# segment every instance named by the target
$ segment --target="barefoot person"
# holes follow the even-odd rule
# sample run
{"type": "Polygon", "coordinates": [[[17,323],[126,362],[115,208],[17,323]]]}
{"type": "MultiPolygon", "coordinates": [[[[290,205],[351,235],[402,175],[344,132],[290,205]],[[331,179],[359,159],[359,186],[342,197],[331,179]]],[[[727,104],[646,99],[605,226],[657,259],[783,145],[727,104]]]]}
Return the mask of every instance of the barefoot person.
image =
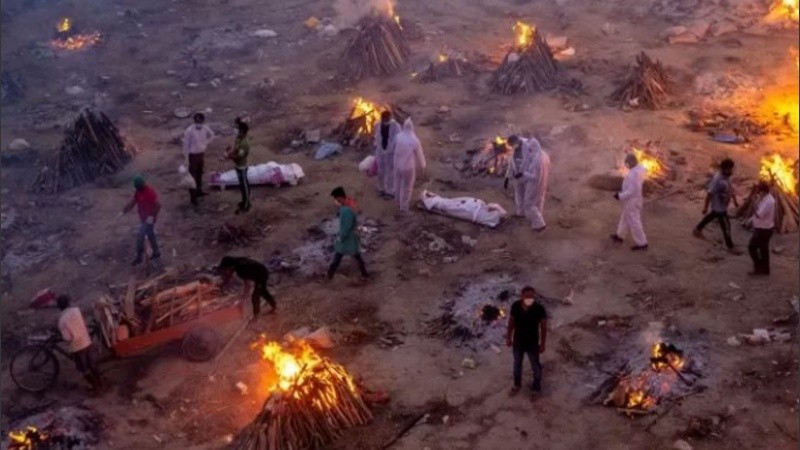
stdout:
{"type": "Polygon", "coordinates": [[[233,146],[226,149],[226,157],[233,161],[238,180],[241,197],[236,214],[249,211],[251,206],[250,199],[250,188],[247,176],[248,166],[248,157],[250,150],[250,144],[248,135],[249,129],[249,125],[237,117],[235,123],[238,133],[233,146]]]}
{"type": "Polygon", "coordinates": [[[775,225],[776,200],[770,192],[770,187],[768,182],[761,180],[758,184],[756,188],[759,195],[753,215],[749,220],[753,228],[753,233],[748,246],[748,250],[754,265],[754,269],[751,275],[769,275],[770,271],[769,250],[769,243],[773,234],[775,225]]]}
{"type": "Polygon", "coordinates": [[[71,298],[65,295],[61,295],[56,300],[57,306],[61,312],[58,322],[58,328],[63,340],[67,342],[69,351],[76,365],[77,369],[89,383],[94,391],[99,391],[103,389],[104,383],[96,367],[92,353],[92,341],[85,323],[82,313],[79,308],[71,306],[71,298]]]}
{"type": "Polygon", "coordinates": [[[545,350],[547,331],[547,315],[543,306],[535,300],[536,293],[533,287],[527,286],[521,290],[521,299],[513,303],[510,311],[506,339],[507,345],[513,348],[513,386],[510,392],[512,396],[518,393],[521,386],[522,368],[524,356],[527,355],[530,361],[533,373],[532,391],[537,394],[541,392],[542,368],[540,362],[540,356],[545,350]]]}
{"type": "Polygon", "coordinates": [[[731,237],[731,228],[727,210],[732,200],[735,207],[739,207],[730,179],[732,175],[734,167],[734,161],[730,159],[725,159],[720,164],[720,169],[713,177],[707,188],[707,194],[702,212],[705,216],[692,232],[698,239],[703,237],[703,228],[716,218],[721,228],[726,246],[731,253],[736,254],[741,253],[735,247],[731,237]],[[712,208],[709,213],[709,206],[712,208]]]}
{"type": "Polygon", "coordinates": [[[360,253],[360,242],[356,232],[357,228],[357,214],[349,204],[348,198],[342,187],[337,187],[331,193],[335,203],[339,206],[338,217],[339,215],[339,231],[334,246],[335,251],[333,260],[327,273],[328,279],[332,279],[338,268],[344,255],[351,255],[357,261],[362,277],[366,280],[369,276],[364,261],[360,253]]]}
{"type": "Polygon", "coordinates": [[[267,314],[275,313],[276,307],[276,303],[267,286],[268,276],[268,271],[267,267],[257,261],[243,257],[224,256],[218,267],[222,274],[222,286],[225,286],[230,280],[234,273],[244,282],[244,288],[242,296],[246,297],[250,290],[251,284],[254,285],[251,297],[253,316],[255,319],[260,313],[262,298],[270,305],[271,309],[267,314]]]}
{"type": "Polygon", "coordinates": [[[646,250],[648,245],[641,218],[641,212],[643,204],[643,185],[646,173],[646,169],[639,163],[637,158],[634,154],[630,153],[625,156],[625,164],[629,170],[623,181],[622,188],[620,192],[614,194],[614,197],[622,203],[622,211],[617,231],[616,233],[611,235],[611,239],[617,242],[622,242],[629,229],[635,244],[631,250],[646,250]]]}
{"type": "Polygon", "coordinates": [[[204,125],[205,117],[202,113],[195,113],[193,119],[194,123],[185,130],[183,137],[183,152],[188,164],[188,170],[195,182],[196,189],[190,189],[190,200],[193,206],[197,206],[199,197],[204,196],[202,180],[204,168],[204,155],[209,143],[215,136],[213,132],[208,126],[204,125]]]}

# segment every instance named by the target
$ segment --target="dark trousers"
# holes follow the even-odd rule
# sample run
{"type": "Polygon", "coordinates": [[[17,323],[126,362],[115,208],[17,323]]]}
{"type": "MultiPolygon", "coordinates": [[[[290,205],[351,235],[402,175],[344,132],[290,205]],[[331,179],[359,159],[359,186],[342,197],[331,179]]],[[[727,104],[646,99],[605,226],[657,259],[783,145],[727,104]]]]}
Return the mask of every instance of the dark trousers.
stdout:
{"type": "Polygon", "coordinates": [[[706,215],[697,226],[696,229],[700,231],[709,223],[715,219],[717,219],[721,228],[724,237],[725,243],[728,248],[733,248],[734,246],[731,236],[730,222],[728,217],[727,212],[718,212],[712,211],[706,215]]]}
{"type": "Polygon", "coordinates": [[[152,252],[152,258],[157,260],[161,256],[154,229],[154,224],[141,223],[136,242],[136,261],[140,263],[143,259],[145,242],[145,238],[149,241],[152,252]]]}
{"type": "Polygon", "coordinates": [[[769,243],[775,229],[763,229],[755,228],[748,245],[748,249],[750,256],[753,261],[755,273],[766,274],[770,274],[769,249],[769,243]]]}
{"type": "Polygon", "coordinates": [[[190,189],[190,198],[193,205],[197,205],[197,199],[202,195],[203,189],[202,179],[204,168],[204,153],[200,153],[196,154],[188,154],[189,166],[188,170],[195,182],[196,189],[190,189]]]}
{"type": "MultiPolygon", "coordinates": [[[[329,268],[328,273],[328,277],[332,278],[339,266],[342,260],[343,256],[341,253],[335,253],[334,258],[329,268]]],[[[360,253],[353,254],[353,258],[357,261],[362,277],[368,277],[368,273],[366,269],[365,263],[360,253]]]]}
{"type": "Polygon", "coordinates": [[[99,389],[103,386],[103,381],[95,365],[93,354],[93,344],[88,347],[79,351],[72,353],[72,357],[76,365],[77,370],[79,371],[94,389],[99,389]]]}
{"type": "Polygon", "coordinates": [[[235,169],[239,183],[239,188],[241,193],[242,199],[238,206],[240,210],[250,210],[250,189],[249,184],[247,178],[247,167],[241,168],[235,168],[235,169]]]}
{"type": "Polygon", "coordinates": [[[253,315],[256,316],[260,314],[261,298],[265,299],[270,306],[274,309],[276,308],[276,304],[274,298],[268,290],[267,285],[267,281],[266,277],[263,281],[259,281],[254,283],[255,284],[251,299],[253,310],[253,315]]]}
{"type": "Polygon", "coordinates": [[[513,380],[515,388],[521,386],[522,367],[524,357],[526,353],[530,361],[533,374],[533,380],[532,389],[535,391],[541,391],[542,368],[540,362],[538,350],[524,350],[515,346],[513,349],[513,380]]]}

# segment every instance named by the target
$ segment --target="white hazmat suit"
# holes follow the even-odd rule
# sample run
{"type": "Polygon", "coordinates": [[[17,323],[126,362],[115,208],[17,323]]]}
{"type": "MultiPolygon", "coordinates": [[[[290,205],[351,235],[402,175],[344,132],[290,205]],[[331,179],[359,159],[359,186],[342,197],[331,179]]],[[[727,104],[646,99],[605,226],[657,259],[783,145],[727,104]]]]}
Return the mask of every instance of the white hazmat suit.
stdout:
{"type": "Polygon", "coordinates": [[[623,180],[622,191],[617,195],[622,204],[622,211],[616,235],[620,238],[624,238],[629,229],[636,246],[643,246],[647,245],[647,240],[643,228],[641,217],[641,210],[643,206],[643,185],[646,173],[646,170],[642,165],[638,164],[630,170],[623,180]]]}
{"type": "Polygon", "coordinates": [[[527,144],[527,139],[522,139],[522,144],[516,148],[514,150],[508,161],[506,177],[510,182],[514,191],[514,197],[516,209],[516,215],[521,217],[526,215],[526,196],[527,184],[523,178],[517,178],[517,176],[522,174],[522,166],[526,156],[529,152],[530,148],[527,144]]]}
{"type": "Polygon", "coordinates": [[[546,195],[550,166],[550,162],[549,155],[543,151],[539,142],[534,137],[524,142],[522,146],[526,146],[530,149],[525,153],[522,170],[524,183],[526,187],[525,191],[526,205],[527,212],[531,221],[532,228],[535,230],[543,230],[546,226],[543,216],[543,209],[546,195]]]}
{"type": "Polygon", "coordinates": [[[395,191],[394,168],[394,156],[395,140],[397,135],[401,130],[400,126],[393,118],[388,125],[388,139],[386,148],[383,145],[382,132],[383,122],[379,121],[375,127],[374,145],[375,147],[375,155],[378,167],[377,181],[378,189],[382,194],[394,195],[395,191]]]}
{"type": "Polygon", "coordinates": [[[396,137],[394,149],[394,164],[397,206],[401,212],[407,212],[409,209],[409,205],[413,190],[417,165],[424,170],[426,166],[426,162],[421,144],[413,129],[413,124],[410,118],[404,122],[402,130],[396,137]]]}

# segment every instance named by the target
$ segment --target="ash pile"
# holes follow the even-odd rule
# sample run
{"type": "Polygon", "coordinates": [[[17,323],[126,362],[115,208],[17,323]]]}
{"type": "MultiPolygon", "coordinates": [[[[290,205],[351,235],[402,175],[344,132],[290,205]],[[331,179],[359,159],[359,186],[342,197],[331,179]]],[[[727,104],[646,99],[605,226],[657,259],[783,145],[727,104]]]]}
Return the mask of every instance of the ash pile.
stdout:
{"type": "Polygon", "coordinates": [[[83,449],[92,448],[99,444],[104,425],[102,418],[92,410],[87,407],[80,405],[50,410],[19,420],[11,424],[10,430],[0,444],[4,449],[15,450],[48,450],[83,449]]]}
{"type": "Polygon", "coordinates": [[[478,72],[474,65],[467,60],[463,55],[453,53],[449,54],[442,53],[429,63],[423,71],[415,76],[415,79],[421,83],[428,83],[441,81],[450,78],[457,78],[467,74],[478,72]]]}
{"type": "Polygon", "coordinates": [[[372,76],[381,76],[393,74],[406,63],[410,54],[410,50],[403,32],[399,17],[393,14],[393,11],[381,12],[376,11],[360,20],[357,26],[357,31],[348,44],[342,57],[344,64],[344,72],[356,80],[372,76]]]}
{"type": "Polygon", "coordinates": [[[507,95],[518,93],[533,93],[547,91],[556,87],[559,68],[550,48],[541,36],[536,27],[518,21],[514,28],[516,40],[499,67],[494,71],[489,82],[490,87],[496,92],[507,95]]]}
{"type": "MultiPolygon", "coordinates": [[[[338,218],[325,219],[318,225],[312,226],[306,230],[307,235],[306,242],[302,245],[292,250],[287,255],[275,254],[267,262],[267,266],[271,272],[280,273],[296,274],[306,277],[314,277],[325,273],[331,261],[334,251],[334,246],[339,230],[339,223],[338,218]]],[[[364,218],[359,220],[358,233],[361,244],[361,251],[363,255],[376,250],[382,226],[377,220],[364,218]]],[[[341,271],[347,273],[349,265],[344,264],[341,271]]]]}
{"type": "Polygon", "coordinates": [[[47,165],[43,167],[29,189],[35,193],[54,194],[89,183],[101,177],[117,174],[132,158],[132,152],[125,144],[117,128],[105,114],[87,108],[78,117],[71,128],[67,130],[66,135],[58,152],[47,165]]]}
{"type": "Polygon", "coordinates": [[[471,252],[477,243],[475,239],[458,231],[448,224],[440,222],[434,222],[424,226],[414,227],[401,239],[406,249],[412,252],[407,258],[413,261],[423,261],[432,266],[442,263],[456,263],[460,257],[471,252]]]}

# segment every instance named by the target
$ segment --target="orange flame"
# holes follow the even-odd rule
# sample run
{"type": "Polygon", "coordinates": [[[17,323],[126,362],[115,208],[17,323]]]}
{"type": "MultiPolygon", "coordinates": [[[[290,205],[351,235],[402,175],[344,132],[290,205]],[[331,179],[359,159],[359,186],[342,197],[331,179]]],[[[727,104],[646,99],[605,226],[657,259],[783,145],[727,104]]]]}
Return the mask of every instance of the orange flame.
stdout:
{"type": "Polygon", "coordinates": [[[797,185],[798,181],[793,166],[788,159],[785,159],[777,154],[764,157],[761,160],[759,178],[768,181],[774,181],[777,186],[784,192],[791,195],[797,195],[797,185]]]}
{"type": "Polygon", "coordinates": [[[447,61],[449,59],[447,55],[443,54],[439,54],[438,57],[438,61],[439,63],[443,63],[447,61]]]}
{"type": "MultiPolygon", "coordinates": [[[[664,176],[664,166],[659,160],[659,159],[636,147],[632,147],[631,153],[635,155],[639,164],[645,168],[646,174],[646,179],[657,179],[664,176]]],[[[629,169],[622,163],[620,162],[619,171],[623,176],[627,174],[629,169]]]]}
{"type": "Polygon", "coordinates": [[[71,19],[66,17],[59,20],[56,26],[57,31],[60,33],[65,33],[71,30],[72,26],[71,19]]]}
{"type": "Polygon", "coordinates": [[[787,19],[796,22],[800,21],[800,0],[776,0],[772,5],[768,14],[765,19],[768,22],[776,22],[787,19]]]}
{"type": "Polygon", "coordinates": [[[48,437],[45,433],[41,432],[32,426],[27,426],[24,431],[10,431],[8,435],[10,439],[10,444],[8,448],[11,450],[36,450],[41,442],[46,441],[48,437]]]}
{"type": "Polygon", "coordinates": [[[521,51],[525,49],[531,45],[536,28],[523,22],[518,21],[512,29],[515,33],[517,49],[521,51]]]}
{"type": "Polygon", "coordinates": [[[64,39],[56,39],[50,42],[54,48],[61,50],[69,50],[73,51],[77,50],[81,50],[97,44],[101,41],[101,36],[99,32],[95,32],[90,34],[81,34],[70,36],[64,39]]]}
{"type": "Polygon", "coordinates": [[[656,343],[651,350],[651,364],[654,370],[658,371],[667,369],[671,367],[676,370],[680,370],[684,367],[685,362],[682,356],[675,352],[669,351],[666,344],[662,343],[656,343]]]}
{"type": "Polygon", "coordinates": [[[364,123],[357,132],[360,135],[370,135],[373,133],[375,125],[380,119],[381,111],[375,104],[368,101],[361,97],[354,99],[352,112],[350,118],[353,119],[364,117],[364,123]]]}

